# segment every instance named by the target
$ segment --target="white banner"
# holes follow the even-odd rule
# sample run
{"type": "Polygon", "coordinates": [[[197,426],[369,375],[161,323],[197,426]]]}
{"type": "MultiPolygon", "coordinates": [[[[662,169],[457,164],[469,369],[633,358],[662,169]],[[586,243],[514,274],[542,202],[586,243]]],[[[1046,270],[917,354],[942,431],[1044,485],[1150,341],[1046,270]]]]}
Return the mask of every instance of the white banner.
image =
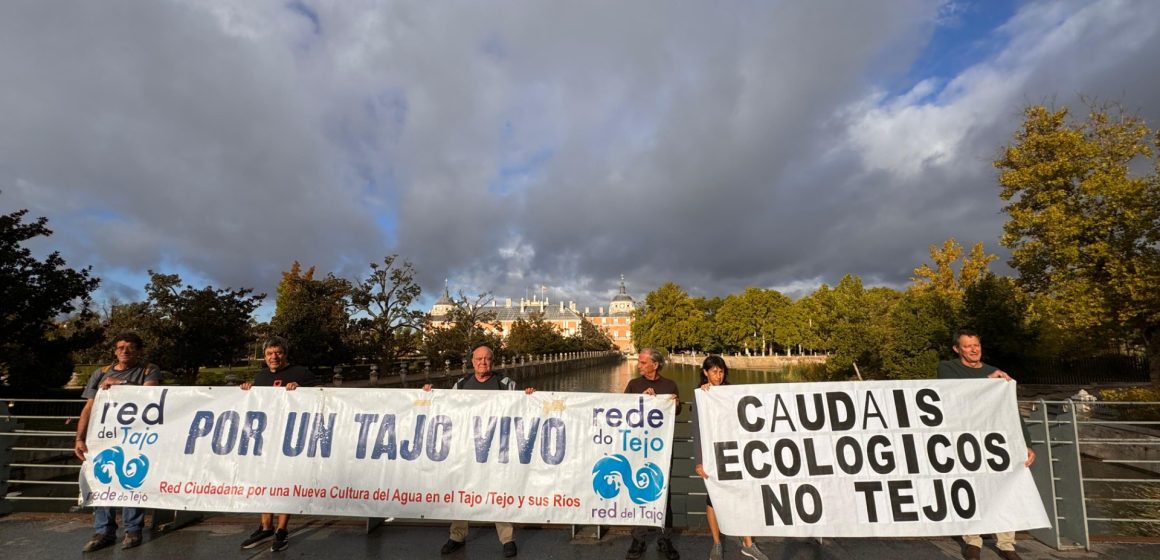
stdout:
{"type": "Polygon", "coordinates": [[[666,505],[675,405],[669,398],[622,394],[437,390],[300,388],[294,391],[256,387],[247,392],[235,387],[115,387],[97,394],[86,441],[90,451],[81,473],[81,504],[230,512],[252,512],[576,524],[661,525],[666,505]]]}
{"type": "Polygon", "coordinates": [[[987,379],[855,382],[724,386],[695,391],[704,469],[710,478],[705,481],[723,532],[732,535],[842,537],[921,536],[984,534],[1049,526],[1049,522],[1029,469],[1025,467],[1026,447],[1019,423],[1014,383],[987,379]]]}

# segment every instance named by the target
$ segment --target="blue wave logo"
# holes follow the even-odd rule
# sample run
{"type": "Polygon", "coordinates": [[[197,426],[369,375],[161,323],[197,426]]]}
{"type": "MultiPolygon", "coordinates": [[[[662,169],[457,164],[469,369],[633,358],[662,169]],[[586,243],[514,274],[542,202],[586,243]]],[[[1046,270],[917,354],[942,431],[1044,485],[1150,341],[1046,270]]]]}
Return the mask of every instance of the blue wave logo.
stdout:
{"type": "Polygon", "coordinates": [[[600,458],[593,467],[593,490],[604,499],[612,498],[618,495],[622,486],[626,488],[630,497],[635,504],[642,504],[657,500],[663,492],[664,476],[661,468],[654,463],[647,463],[633,475],[631,462],[623,455],[617,454],[600,458]]]}
{"type": "Polygon", "coordinates": [[[141,486],[147,474],[149,467],[149,461],[146,455],[140,455],[136,458],[126,460],[124,452],[119,445],[100,452],[93,460],[94,464],[94,474],[99,481],[106,484],[111,483],[115,474],[118,481],[123,488],[131,490],[141,486]]]}

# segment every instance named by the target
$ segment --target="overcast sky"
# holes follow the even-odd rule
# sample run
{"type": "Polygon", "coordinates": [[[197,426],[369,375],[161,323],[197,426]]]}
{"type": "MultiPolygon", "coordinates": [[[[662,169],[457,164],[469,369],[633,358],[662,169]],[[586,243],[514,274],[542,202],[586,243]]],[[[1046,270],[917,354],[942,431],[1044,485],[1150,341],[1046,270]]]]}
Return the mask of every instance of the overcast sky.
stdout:
{"type": "Polygon", "coordinates": [[[622,273],[637,300],[665,281],[675,281],[695,295],[726,295],[754,285],[799,294],[853,272],[869,284],[904,285],[931,245],[953,236],[1003,254],[997,242],[1004,221],[992,161],[1021,122],[1021,109],[1030,102],[1081,107],[1080,95],[1120,102],[1160,127],[1160,1],[1034,2],[820,1],[654,2],[613,0],[500,2],[252,1],[7,1],[0,5],[0,212],[27,208],[57,231],[38,251],[59,250],[71,266],[90,266],[103,281],[98,298],[140,299],[147,269],[178,273],[193,284],[253,288],[273,294],[281,273],[295,261],[351,279],[391,252],[414,263],[428,305],[448,279],[452,290],[517,298],[543,284],[550,299],[605,306],[622,273]]]}

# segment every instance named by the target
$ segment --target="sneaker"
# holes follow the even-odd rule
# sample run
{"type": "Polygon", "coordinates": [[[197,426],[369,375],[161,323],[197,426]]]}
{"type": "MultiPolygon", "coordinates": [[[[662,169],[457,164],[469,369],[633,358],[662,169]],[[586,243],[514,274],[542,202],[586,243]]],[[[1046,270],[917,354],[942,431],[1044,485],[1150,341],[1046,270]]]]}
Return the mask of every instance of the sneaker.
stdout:
{"type": "Polygon", "coordinates": [[[84,546],[82,550],[84,552],[91,552],[105,548],[112,545],[116,542],[116,538],[115,534],[103,534],[99,533],[94,535],[84,546]]]}
{"type": "Polygon", "coordinates": [[[450,539],[441,547],[440,554],[445,555],[450,554],[458,550],[463,547],[465,543],[461,541],[457,541],[450,539]]]}
{"type": "Polygon", "coordinates": [[[646,548],[645,542],[634,538],[626,554],[626,560],[636,560],[641,558],[646,548]]]}
{"type": "Polygon", "coordinates": [[[142,542],[142,533],[138,531],[133,532],[126,532],[122,544],[121,548],[125,550],[140,546],[142,542]]]}
{"type": "Polygon", "coordinates": [[[249,549],[254,547],[273,536],[275,531],[272,529],[268,529],[260,527],[253,532],[250,536],[241,543],[241,549],[249,549]]]}
{"type": "Polygon", "coordinates": [[[999,549],[998,552],[1000,556],[1006,560],[1022,560],[1015,550],[1005,550],[999,549]]]}
{"type": "Polygon", "coordinates": [[[965,545],[963,552],[963,556],[964,560],[979,560],[981,555],[981,549],[979,546],[969,545],[965,545]]]}
{"type": "Polygon", "coordinates": [[[505,558],[511,558],[517,556],[518,550],[516,543],[513,541],[511,541],[503,544],[503,553],[505,558]]]}
{"type": "Polygon", "coordinates": [[[680,556],[678,552],[673,545],[670,539],[661,537],[657,540],[658,550],[669,560],[679,560],[680,556]]]}
{"type": "Polygon", "coordinates": [[[744,556],[758,560],[770,560],[757,546],[755,542],[752,546],[742,546],[741,551],[744,556]]]}
{"type": "Polygon", "coordinates": [[[284,550],[288,545],[288,531],[285,529],[277,529],[274,533],[274,537],[270,549],[273,552],[284,550]]]}
{"type": "Polygon", "coordinates": [[[709,557],[709,560],[723,560],[723,549],[722,544],[716,543],[711,546],[709,557]]]}

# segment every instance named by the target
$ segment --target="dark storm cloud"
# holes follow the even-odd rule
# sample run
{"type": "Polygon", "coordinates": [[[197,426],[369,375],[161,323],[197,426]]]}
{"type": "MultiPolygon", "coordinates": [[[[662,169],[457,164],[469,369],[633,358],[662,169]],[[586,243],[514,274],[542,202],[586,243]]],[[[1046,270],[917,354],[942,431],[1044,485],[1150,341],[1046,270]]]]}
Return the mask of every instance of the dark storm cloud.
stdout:
{"type": "Polygon", "coordinates": [[[589,2],[435,3],[134,2],[74,3],[67,9],[38,2],[8,3],[0,20],[0,72],[12,86],[0,89],[0,204],[51,216],[69,261],[116,271],[180,265],[215,283],[270,290],[293,259],[349,277],[392,251],[415,263],[428,296],[450,278],[452,288],[519,298],[531,286],[548,285],[552,296],[600,306],[624,274],[637,297],[670,279],[701,295],[726,294],[750,285],[783,287],[798,292],[853,272],[869,282],[903,285],[930,245],[953,235],[966,245],[982,239],[993,252],[1003,220],[991,161],[1019,124],[1022,105],[1044,101],[1075,105],[1077,92],[1120,101],[1160,124],[1156,111],[1160,6],[1152,2],[1030,3],[991,37],[995,54],[944,83],[929,80],[900,95],[894,91],[941,22],[938,2],[659,3],[589,2]]]}

